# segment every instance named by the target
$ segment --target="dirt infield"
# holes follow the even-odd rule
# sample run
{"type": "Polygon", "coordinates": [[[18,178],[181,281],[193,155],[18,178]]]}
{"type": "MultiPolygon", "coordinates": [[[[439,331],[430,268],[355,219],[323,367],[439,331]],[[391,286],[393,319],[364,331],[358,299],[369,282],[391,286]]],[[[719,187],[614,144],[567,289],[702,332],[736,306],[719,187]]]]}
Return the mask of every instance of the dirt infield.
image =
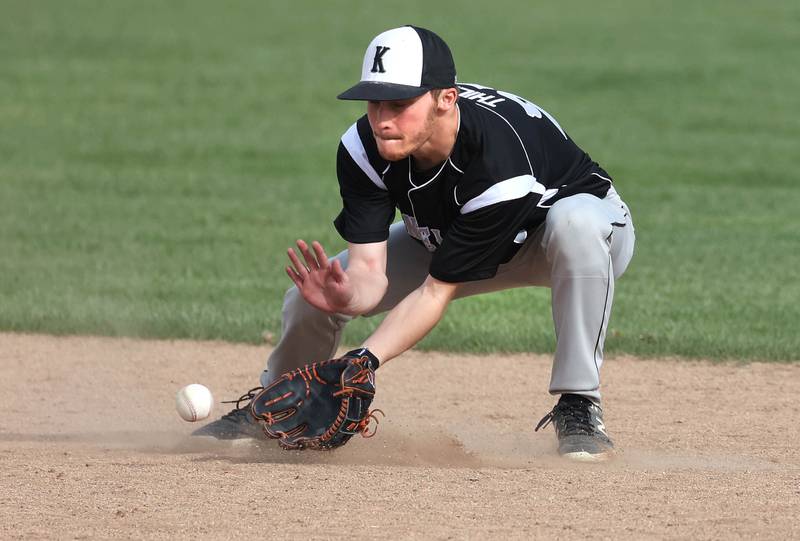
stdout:
{"type": "MultiPolygon", "coordinates": [[[[286,452],[265,444],[225,444],[187,436],[195,426],[180,420],[174,409],[174,394],[180,386],[197,381],[211,387],[217,400],[234,398],[255,384],[268,348],[210,342],[164,341],[0,334],[0,538],[129,538],[309,538],[458,539],[502,536],[513,538],[800,538],[800,405],[800,364],[726,364],[610,358],[604,367],[606,423],[620,451],[616,461],[602,465],[571,464],[556,458],[552,429],[534,434],[532,427],[554,404],[546,392],[550,361],[547,357],[522,355],[486,358],[412,352],[378,370],[378,407],[387,412],[374,439],[357,439],[334,453],[286,452]]],[[[226,405],[217,405],[215,416],[225,412],[226,405]]]]}

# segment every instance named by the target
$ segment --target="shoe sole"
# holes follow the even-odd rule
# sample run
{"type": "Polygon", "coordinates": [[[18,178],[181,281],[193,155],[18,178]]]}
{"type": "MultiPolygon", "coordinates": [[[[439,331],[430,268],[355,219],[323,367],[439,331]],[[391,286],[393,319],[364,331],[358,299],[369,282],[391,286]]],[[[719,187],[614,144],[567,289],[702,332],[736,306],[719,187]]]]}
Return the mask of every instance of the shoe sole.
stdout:
{"type": "Polygon", "coordinates": [[[199,433],[195,432],[190,434],[192,438],[210,438],[215,439],[221,441],[231,441],[243,439],[252,439],[255,437],[241,433],[231,434],[221,434],[199,433]]]}
{"type": "Polygon", "coordinates": [[[608,452],[593,454],[583,451],[567,453],[560,455],[565,459],[577,462],[583,462],[594,463],[610,461],[614,456],[612,452],[608,452]]]}

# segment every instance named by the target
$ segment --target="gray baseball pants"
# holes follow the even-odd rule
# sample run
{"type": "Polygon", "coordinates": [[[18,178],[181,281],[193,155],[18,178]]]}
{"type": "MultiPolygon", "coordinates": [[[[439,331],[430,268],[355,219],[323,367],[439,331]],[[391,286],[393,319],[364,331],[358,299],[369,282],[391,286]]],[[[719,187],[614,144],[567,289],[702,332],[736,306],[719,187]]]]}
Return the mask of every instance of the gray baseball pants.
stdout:
{"type": "MultiPolygon", "coordinates": [[[[495,278],[463,283],[457,291],[457,298],[519,287],[538,286],[551,287],[552,311],[557,341],[549,389],[551,394],[571,393],[580,394],[600,403],[600,369],[603,359],[604,340],[613,301],[615,279],[622,275],[632,258],[635,240],[633,223],[627,207],[612,187],[604,200],[588,194],[579,194],[557,201],[548,212],[545,223],[529,236],[513,259],[499,268],[495,278]]],[[[296,288],[291,287],[284,298],[282,334],[280,341],[269,357],[266,369],[260,378],[263,386],[281,374],[310,362],[335,357],[344,326],[353,318],[343,315],[328,315],[307,304],[296,288]]],[[[390,310],[426,279],[432,253],[408,235],[402,222],[391,225],[388,241],[387,269],[388,289],[382,300],[366,317],[390,310]]],[[[349,254],[346,250],[335,256],[346,269],[349,254]]]]}

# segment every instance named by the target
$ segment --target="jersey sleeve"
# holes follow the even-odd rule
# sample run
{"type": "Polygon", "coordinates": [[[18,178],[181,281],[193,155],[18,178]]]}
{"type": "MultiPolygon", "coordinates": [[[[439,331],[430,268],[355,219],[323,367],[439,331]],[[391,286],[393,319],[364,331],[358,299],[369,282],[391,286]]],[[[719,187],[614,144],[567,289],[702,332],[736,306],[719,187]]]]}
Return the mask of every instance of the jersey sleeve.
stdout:
{"type": "Polygon", "coordinates": [[[337,156],[337,173],[343,205],[342,210],[334,221],[335,228],[346,241],[353,243],[363,243],[380,242],[388,239],[389,227],[395,216],[395,206],[387,189],[378,185],[380,180],[374,170],[367,169],[373,178],[363,169],[371,167],[366,156],[366,152],[358,153],[364,149],[353,149],[360,144],[354,140],[359,136],[355,123],[339,144],[337,156]],[[354,153],[361,163],[357,163],[354,153]]]}

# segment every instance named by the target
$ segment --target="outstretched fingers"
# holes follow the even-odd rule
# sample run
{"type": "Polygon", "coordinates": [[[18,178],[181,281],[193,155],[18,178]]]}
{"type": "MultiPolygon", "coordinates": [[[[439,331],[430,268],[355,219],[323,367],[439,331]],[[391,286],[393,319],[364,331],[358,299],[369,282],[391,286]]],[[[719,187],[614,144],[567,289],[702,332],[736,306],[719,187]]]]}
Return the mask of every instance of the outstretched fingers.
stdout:
{"type": "MultiPolygon", "coordinates": [[[[287,249],[287,254],[293,266],[291,269],[295,275],[297,275],[303,281],[308,275],[309,271],[308,267],[301,262],[300,259],[292,248],[287,249]]],[[[287,267],[287,271],[291,268],[287,267]]]]}
{"type": "Polygon", "coordinates": [[[312,247],[316,256],[317,261],[320,268],[324,269],[328,268],[329,264],[328,257],[325,252],[321,244],[317,241],[312,241],[312,247]]]}
{"type": "Polygon", "coordinates": [[[303,279],[290,265],[285,268],[287,274],[297,287],[300,288],[303,283],[303,279]]]}
{"type": "Polygon", "coordinates": [[[312,271],[320,268],[320,264],[315,256],[311,251],[308,246],[306,242],[301,239],[297,241],[297,246],[302,254],[305,261],[308,269],[312,271]]]}
{"type": "Polygon", "coordinates": [[[310,246],[300,238],[296,242],[297,250],[290,248],[286,251],[292,265],[285,268],[287,274],[292,281],[299,287],[303,286],[311,275],[315,273],[322,279],[328,280],[332,277],[336,282],[341,283],[347,278],[342,267],[338,260],[331,264],[323,247],[318,241],[313,241],[310,246]]]}

